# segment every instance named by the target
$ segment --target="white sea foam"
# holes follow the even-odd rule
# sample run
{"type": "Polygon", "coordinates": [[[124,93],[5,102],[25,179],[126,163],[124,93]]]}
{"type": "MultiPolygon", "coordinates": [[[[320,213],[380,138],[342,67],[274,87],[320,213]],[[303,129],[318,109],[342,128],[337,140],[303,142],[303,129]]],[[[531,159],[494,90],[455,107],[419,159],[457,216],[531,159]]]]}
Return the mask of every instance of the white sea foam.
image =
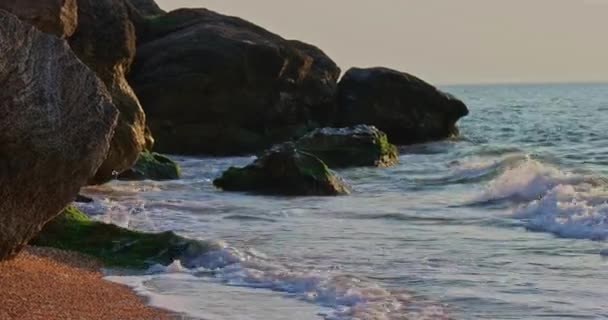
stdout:
{"type": "Polygon", "coordinates": [[[478,201],[509,200],[519,203],[513,212],[513,217],[524,221],[525,228],[534,231],[550,232],[560,237],[581,239],[602,240],[608,239],[608,190],[600,178],[566,172],[534,160],[529,160],[509,169],[490,183],[478,201]]]}
{"type": "Polygon", "coordinates": [[[123,202],[120,203],[107,199],[97,200],[90,203],[77,203],[73,204],[88,215],[106,223],[112,223],[125,228],[129,227],[133,218],[137,216],[139,213],[144,212],[144,201],[133,201],[125,203],[123,202]]]}
{"type": "Polygon", "coordinates": [[[560,185],[577,185],[587,183],[595,183],[595,179],[591,177],[564,172],[553,166],[545,164],[539,161],[527,158],[525,161],[518,162],[515,166],[506,168],[502,174],[490,182],[483,194],[475,200],[480,202],[502,200],[509,200],[517,202],[522,202],[535,200],[540,198],[553,188],[560,185]]]}
{"type": "MultiPolygon", "coordinates": [[[[242,251],[228,247],[224,248],[206,253],[191,261],[183,263],[178,261],[169,266],[154,266],[148,270],[148,274],[189,274],[203,276],[212,275],[217,281],[232,286],[271,290],[284,293],[288,297],[316,304],[330,311],[322,315],[326,320],[343,320],[358,319],[381,320],[420,319],[449,319],[446,310],[441,306],[416,303],[407,292],[386,289],[373,282],[353,276],[326,271],[314,271],[300,272],[274,262],[254,251],[242,251]],[[187,269],[184,265],[192,267],[187,269]]],[[[145,294],[140,285],[138,291],[145,294]]]]}
{"type": "Polygon", "coordinates": [[[608,236],[608,191],[586,184],[580,185],[559,185],[551,189],[541,198],[519,208],[515,212],[515,217],[527,220],[526,226],[529,230],[550,232],[561,237],[600,240],[606,240],[608,236]]]}

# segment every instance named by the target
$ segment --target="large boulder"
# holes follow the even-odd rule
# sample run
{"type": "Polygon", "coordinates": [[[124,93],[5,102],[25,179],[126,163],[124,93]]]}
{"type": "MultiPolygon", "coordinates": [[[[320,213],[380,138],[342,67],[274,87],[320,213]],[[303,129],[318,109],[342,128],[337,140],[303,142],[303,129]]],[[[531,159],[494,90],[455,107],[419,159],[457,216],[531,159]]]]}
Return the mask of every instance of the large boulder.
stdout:
{"type": "Polygon", "coordinates": [[[77,196],[79,190],[95,172],[106,156],[112,131],[117,117],[117,112],[104,85],[76,56],[64,41],[54,36],[44,34],[5,11],[0,10],[0,99],[0,199],[0,260],[14,255],[38,232],[45,223],[54,217],[77,196]]]}
{"type": "Polygon", "coordinates": [[[231,167],[213,182],[215,186],[227,191],[238,191],[272,195],[313,196],[330,196],[350,193],[348,186],[319,159],[313,155],[296,149],[294,143],[285,143],[273,147],[262,154],[251,164],[243,168],[231,167]]]}
{"type": "Polygon", "coordinates": [[[77,0],[0,0],[0,8],[12,13],[17,16],[22,20],[32,24],[41,30],[46,33],[54,34],[60,37],[65,38],[71,36],[75,31],[78,23],[77,0]]]}
{"type": "Polygon", "coordinates": [[[332,168],[361,167],[368,166],[387,167],[392,166],[398,163],[398,151],[397,147],[389,143],[388,139],[385,133],[372,126],[362,125],[345,128],[324,128],[316,129],[299,139],[296,143],[296,147],[300,150],[313,154],[332,168]]]}
{"type": "Polygon", "coordinates": [[[458,134],[456,123],[460,118],[468,114],[468,110],[464,103],[451,95],[443,92],[420,79],[409,74],[385,68],[372,68],[368,69],[352,68],[345,73],[338,86],[338,112],[335,121],[344,126],[363,124],[373,125],[387,134],[392,143],[403,145],[425,142],[450,137],[458,134]]]}
{"type": "Polygon", "coordinates": [[[260,27],[239,18],[226,16],[204,9],[180,9],[161,16],[147,19],[147,27],[139,31],[137,54],[129,79],[146,110],[148,121],[156,140],[155,150],[166,153],[227,155],[251,153],[263,150],[275,143],[303,135],[311,129],[322,125],[334,108],[334,97],[340,70],[335,63],[318,48],[301,42],[286,40],[260,27]]]}
{"type": "Polygon", "coordinates": [[[78,15],[79,23],[77,31],[69,40],[71,47],[84,63],[94,70],[110,91],[114,103],[120,111],[120,115],[108,156],[91,183],[101,183],[112,179],[114,175],[130,168],[136,161],[140,153],[146,145],[146,121],[144,112],[137,97],[131,88],[125,77],[128,72],[135,54],[136,39],[134,26],[129,17],[130,12],[128,4],[122,0],[78,0],[78,15]]]}
{"type": "Polygon", "coordinates": [[[130,3],[138,10],[141,15],[146,16],[155,16],[165,14],[166,12],[159,7],[154,0],[129,0],[130,3]]]}

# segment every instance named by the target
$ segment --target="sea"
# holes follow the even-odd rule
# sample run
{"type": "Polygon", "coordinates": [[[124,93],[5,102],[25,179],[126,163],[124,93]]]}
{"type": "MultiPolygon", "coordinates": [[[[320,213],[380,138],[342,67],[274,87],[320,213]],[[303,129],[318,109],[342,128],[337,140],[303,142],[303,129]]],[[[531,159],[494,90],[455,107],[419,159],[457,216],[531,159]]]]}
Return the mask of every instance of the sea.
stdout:
{"type": "Polygon", "coordinates": [[[184,170],[182,180],[165,182],[116,182],[84,190],[97,201],[82,208],[97,219],[138,230],[151,231],[172,230],[184,236],[213,243],[215,249],[201,254],[196,265],[186,269],[179,260],[168,266],[154,266],[142,272],[120,273],[107,270],[107,279],[129,285],[152,305],[174,311],[184,319],[229,320],[309,320],[497,319],[608,319],[608,116],[608,84],[455,85],[441,88],[461,98],[469,107],[470,115],[460,121],[460,138],[400,148],[400,165],[389,168],[357,168],[336,171],[353,187],[351,195],[335,197],[275,197],[223,192],[211,184],[227,167],[247,165],[254,157],[209,158],[205,157],[175,157],[184,170]]]}

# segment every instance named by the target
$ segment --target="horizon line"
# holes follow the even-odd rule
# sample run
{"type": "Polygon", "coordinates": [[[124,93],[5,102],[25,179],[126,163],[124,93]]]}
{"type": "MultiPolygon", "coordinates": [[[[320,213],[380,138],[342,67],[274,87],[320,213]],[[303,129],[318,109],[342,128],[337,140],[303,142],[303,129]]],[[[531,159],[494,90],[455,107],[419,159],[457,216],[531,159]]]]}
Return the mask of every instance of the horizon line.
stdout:
{"type": "Polygon", "coordinates": [[[604,84],[608,85],[608,80],[559,80],[519,81],[508,81],[510,80],[503,81],[497,80],[499,81],[477,82],[438,82],[433,85],[440,86],[488,86],[511,85],[599,85],[604,84]]]}

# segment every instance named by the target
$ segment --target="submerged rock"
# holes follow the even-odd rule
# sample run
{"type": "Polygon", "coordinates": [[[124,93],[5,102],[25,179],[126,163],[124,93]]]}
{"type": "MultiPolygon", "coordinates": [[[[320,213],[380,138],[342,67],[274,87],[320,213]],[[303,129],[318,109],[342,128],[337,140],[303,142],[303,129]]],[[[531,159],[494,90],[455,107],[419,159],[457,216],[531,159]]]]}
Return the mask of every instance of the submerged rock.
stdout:
{"type": "Polygon", "coordinates": [[[32,24],[45,33],[54,34],[60,37],[65,38],[71,36],[75,31],[78,23],[77,0],[0,0],[0,8],[12,13],[22,20],[32,24]]]}
{"type": "Polygon", "coordinates": [[[400,145],[412,144],[447,138],[458,134],[456,123],[460,118],[468,115],[468,109],[464,103],[451,95],[443,92],[420,79],[408,74],[385,68],[372,68],[368,69],[352,68],[345,73],[338,86],[338,111],[336,121],[342,125],[347,126],[362,124],[373,125],[387,134],[391,142],[400,145]]]}
{"type": "Polygon", "coordinates": [[[105,87],[95,74],[80,61],[64,41],[55,36],[44,34],[5,11],[0,10],[0,94],[0,184],[0,260],[14,255],[36,234],[45,223],[57,215],[65,206],[76,198],[79,190],[95,172],[105,158],[117,116],[117,112],[105,87]]]}
{"type": "Polygon", "coordinates": [[[119,175],[119,180],[175,180],[180,178],[181,172],[179,165],[168,157],[157,153],[143,152],[133,167],[119,175]]]}
{"type": "Polygon", "coordinates": [[[94,201],[94,199],[90,197],[79,194],[78,194],[75,200],[73,201],[76,203],[93,203],[94,201]]]}
{"type": "Polygon", "coordinates": [[[210,244],[181,237],[172,232],[154,233],[139,232],[92,220],[85,214],[74,207],[70,206],[63,211],[59,216],[47,224],[39,234],[32,240],[31,245],[50,247],[83,253],[100,259],[106,266],[113,267],[135,268],[139,269],[158,264],[168,265],[176,260],[180,260],[187,265],[188,261],[195,259],[201,254],[214,248],[210,244]]]}
{"type": "Polygon", "coordinates": [[[227,191],[240,191],[274,195],[323,196],[329,196],[345,194],[349,193],[349,187],[318,158],[312,154],[300,151],[291,143],[285,143],[274,147],[263,153],[251,164],[243,168],[232,167],[223,173],[221,177],[214,181],[215,186],[227,191]]]}
{"type": "Polygon", "coordinates": [[[135,55],[136,39],[134,26],[129,17],[129,7],[123,0],[78,0],[78,27],[75,34],[69,39],[71,47],[84,63],[94,70],[107,87],[111,94],[113,102],[120,111],[120,115],[107,158],[91,183],[103,183],[113,178],[116,172],[120,173],[132,167],[147,143],[146,132],[146,117],[138,99],[125,78],[135,55]]]}
{"type": "Polygon", "coordinates": [[[296,147],[300,150],[313,154],[318,157],[330,167],[336,168],[370,166],[385,167],[392,166],[398,163],[398,151],[397,147],[389,143],[387,136],[374,126],[360,125],[359,126],[344,128],[327,128],[317,129],[304,136],[296,142],[296,147]]]}
{"type": "Polygon", "coordinates": [[[174,154],[200,154],[227,155],[259,152],[278,142],[282,142],[302,135],[323,123],[335,108],[334,97],[340,70],[334,62],[317,47],[297,41],[290,41],[242,19],[223,15],[204,9],[180,9],[161,16],[147,19],[147,26],[139,29],[137,55],[129,77],[130,82],[145,108],[150,126],[156,140],[155,151],[174,154]]]}

